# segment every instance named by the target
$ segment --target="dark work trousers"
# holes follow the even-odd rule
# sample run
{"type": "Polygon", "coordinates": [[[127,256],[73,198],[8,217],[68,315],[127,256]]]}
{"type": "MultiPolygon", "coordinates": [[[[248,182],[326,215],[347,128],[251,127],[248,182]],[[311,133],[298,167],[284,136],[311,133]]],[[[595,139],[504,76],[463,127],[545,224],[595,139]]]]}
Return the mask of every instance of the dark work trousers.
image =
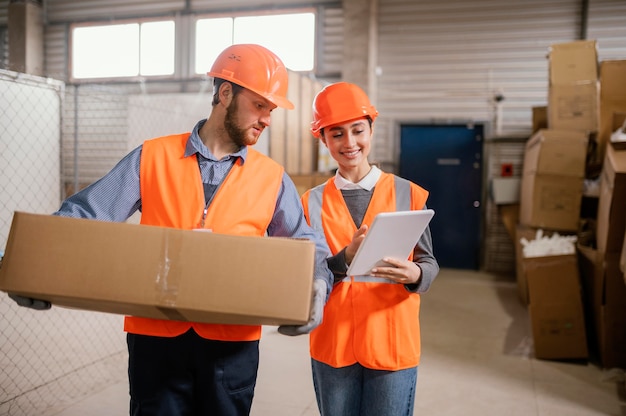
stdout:
{"type": "Polygon", "coordinates": [[[191,328],[187,333],[173,338],[126,334],[129,354],[130,416],[205,416],[236,416],[249,415],[251,407],[257,375],[259,356],[259,341],[230,342],[202,339],[191,328]]]}

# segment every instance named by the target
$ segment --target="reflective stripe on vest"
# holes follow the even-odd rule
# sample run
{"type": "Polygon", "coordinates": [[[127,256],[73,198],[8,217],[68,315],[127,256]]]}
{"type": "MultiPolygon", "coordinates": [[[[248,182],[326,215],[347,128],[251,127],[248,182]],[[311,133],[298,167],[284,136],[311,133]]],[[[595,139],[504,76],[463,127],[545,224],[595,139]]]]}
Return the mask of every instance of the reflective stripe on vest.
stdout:
{"type": "MultiPolygon", "coordinates": [[[[150,140],[143,144],[140,171],[142,210],[141,224],[145,224],[185,229],[197,228],[203,213],[204,205],[203,187],[196,156],[183,157],[189,133],[150,140]]],[[[273,216],[278,195],[281,187],[284,169],[271,159],[248,147],[248,154],[245,164],[239,159],[230,171],[219,189],[208,209],[205,227],[218,233],[238,235],[263,236],[273,216]]],[[[125,320],[124,328],[128,332],[146,335],[170,337],[179,335],[192,328],[203,338],[216,340],[233,341],[258,340],[261,335],[261,327],[256,325],[226,325],[195,323],[168,319],[153,319],[128,316],[125,320]]]]}

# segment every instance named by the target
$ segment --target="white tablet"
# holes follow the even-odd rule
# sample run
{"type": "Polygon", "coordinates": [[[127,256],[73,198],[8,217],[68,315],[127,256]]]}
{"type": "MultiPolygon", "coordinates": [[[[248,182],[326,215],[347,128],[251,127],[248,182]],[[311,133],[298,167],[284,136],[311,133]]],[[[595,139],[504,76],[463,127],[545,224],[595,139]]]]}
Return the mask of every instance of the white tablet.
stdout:
{"type": "Polygon", "coordinates": [[[407,259],[411,253],[433,216],[435,211],[429,208],[424,210],[402,211],[381,213],[376,216],[347,271],[347,276],[368,275],[373,267],[388,265],[381,258],[390,257],[401,259],[407,259]]]}

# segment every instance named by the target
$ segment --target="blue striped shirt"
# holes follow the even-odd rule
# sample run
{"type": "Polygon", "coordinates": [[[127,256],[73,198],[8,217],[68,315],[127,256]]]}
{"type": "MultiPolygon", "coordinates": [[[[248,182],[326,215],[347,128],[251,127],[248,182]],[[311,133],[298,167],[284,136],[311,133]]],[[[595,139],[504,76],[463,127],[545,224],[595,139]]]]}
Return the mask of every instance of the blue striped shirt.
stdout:
{"type": "MultiPolygon", "coordinates": [[[[140,165],[142,146],[140,145],[128,154],[108,173],[100,179],[66,199],[54,215],[117,222],[124,222],[141,208],[140,165]]],[[[330,256],[330,251],[323,235],[310,228],[305,219],[297,190],[291,178],[284,172],[273,217],[267,230],[268,236],[310,239],[316,244],[316,257],[315,278],[325,279],[329,292],[332,285],[332,275],[325,260],[330,256]]],[[[247,147],[243,147],[236,152],[217,160],[203,143],[198,133],[206,120],[201,120],[194,128],[187,143],[184,156],[188,157],[197,154],[199,167],[203,183],[214,190],[224,179],[235,161],[240,157],[246,163],[247,147]]]]}

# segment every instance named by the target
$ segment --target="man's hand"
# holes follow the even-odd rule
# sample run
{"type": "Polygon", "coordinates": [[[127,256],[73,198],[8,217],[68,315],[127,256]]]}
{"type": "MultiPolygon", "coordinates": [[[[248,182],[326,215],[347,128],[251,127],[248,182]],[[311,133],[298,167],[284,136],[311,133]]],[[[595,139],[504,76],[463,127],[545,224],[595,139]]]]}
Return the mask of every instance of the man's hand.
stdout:
{"type": "Polygon", "coordinates": [[[327,288],[327,283],[321,279],[314,279],[312,301],[311,315],[309,321],[305,324],[300,326],[292,325],[282,325],[278,327],[278,332],[284,335],[293,336],[308,334],[322,322],[323,314],[325,303],[327,288]]]}
{"type": "Polygon", "coordinates": [[[46,310],[51,308],[51,303],[47,301],[43,300],[34,299],[13,294],[9,293],[9,297],[15,301],[19,306],[25,307],[37,310],[46,310]]]}

